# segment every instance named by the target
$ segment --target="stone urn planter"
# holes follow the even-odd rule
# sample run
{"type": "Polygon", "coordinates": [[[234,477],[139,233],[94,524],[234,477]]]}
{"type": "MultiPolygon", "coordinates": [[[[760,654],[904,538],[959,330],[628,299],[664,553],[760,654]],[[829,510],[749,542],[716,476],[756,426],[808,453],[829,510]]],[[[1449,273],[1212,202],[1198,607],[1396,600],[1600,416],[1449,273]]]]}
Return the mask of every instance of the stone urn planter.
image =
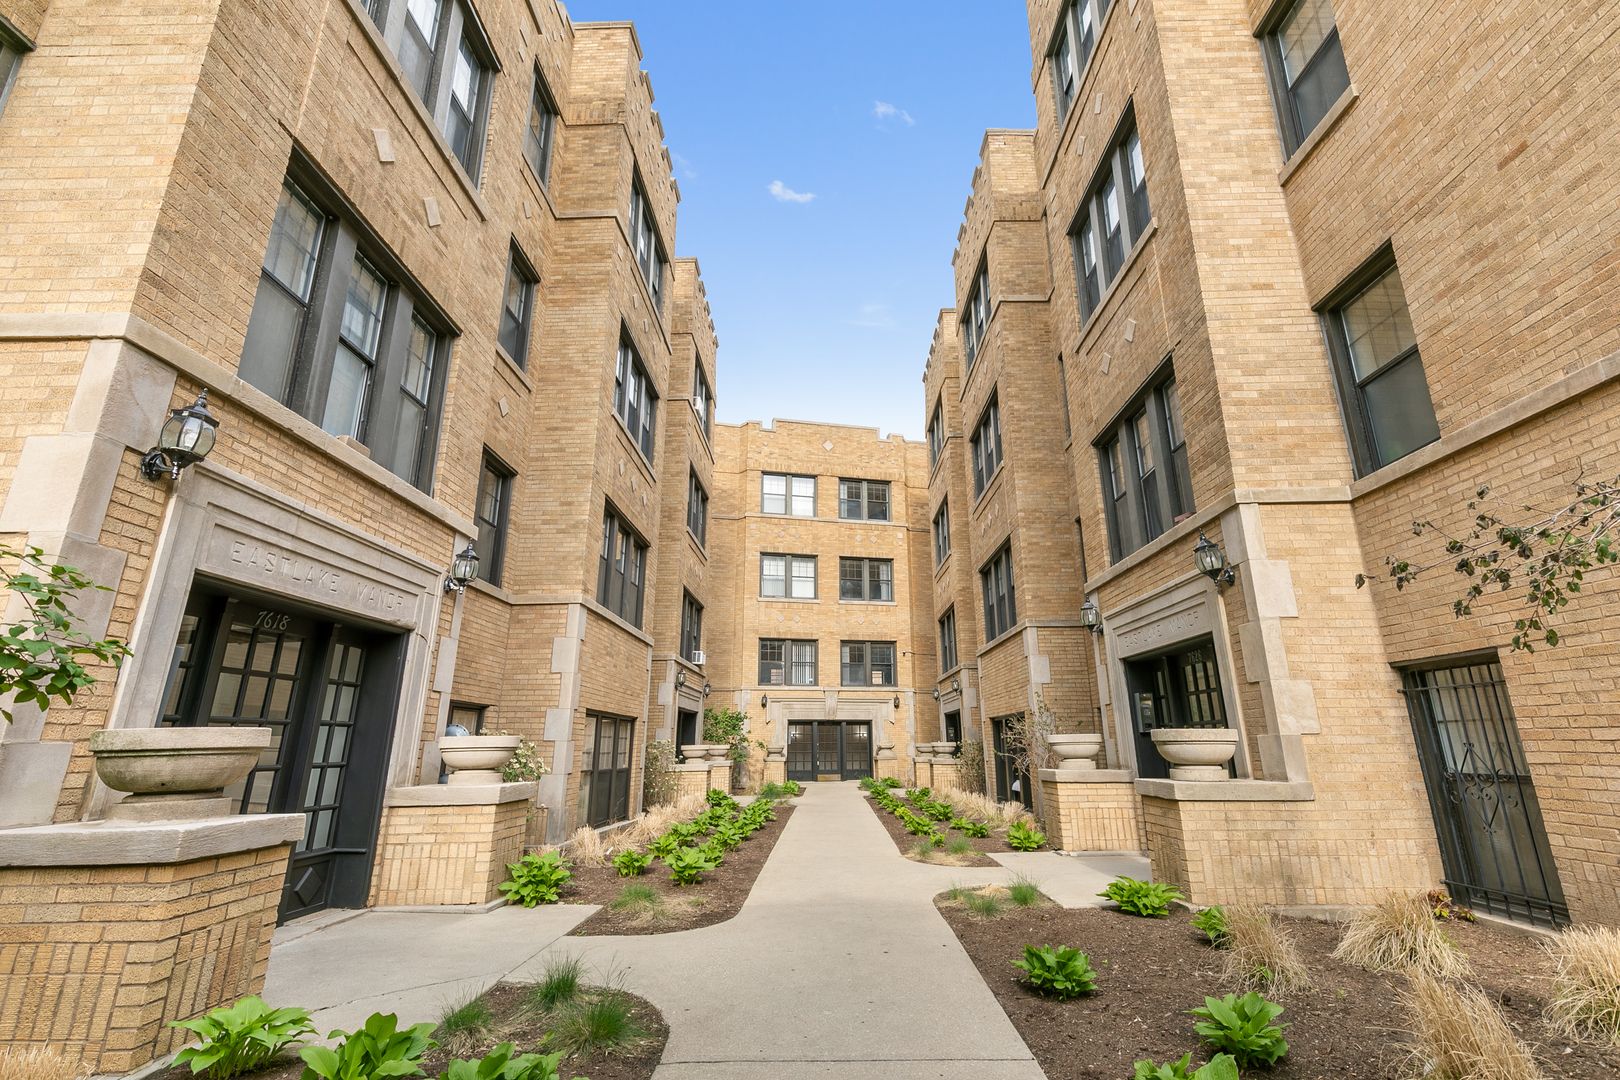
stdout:
{"type": "Polygon", "coordinates": [[[1102,750],[1103,740],[1102,734],[1052,734],[1045,737],[1057,762],[1056,769],[1061,772],[1096,770],[1095,756],[1102,750]]]}
{"type": "Polygon", "coordinates": [[[97,774],[110,789],[130,793],[106,812],[108,822],[138,823],[198,819],[231,815],[233,808],[222,789],[245,778],[269,746],[273,732],[264,726],[216,727],[209,726],[101,730],[91,734],[90,744],[97,774]]]}
{"type": "Polygon", "coordinates": [[[1225,728],[1175,728],[1154,730],[1150,735],[1158,752],[1170,765],[1169,778],[1173,780],[1217,782],[1229,780],[1226,764],[1233,756],[1240,737],[1239,731],[1225,728]]]}
{"type": "Polygon", "coordinates": [[[705,760],[708,755],[710,747],[706,744],[688,744],[680,747],[681,754],[686,763],[692,763],[705,760]]]}
{"type": "Polygon", "coordinates": [[[933,751],[937,758],[947,761],[952,761],[956,748],[957,743],[949,741],[937,742],[933,744],[933,751]]]}
{"type": "Polygon", "coordinates": [[[520,736],[512,735],[445,736],[439,740],[440,755],[446,766],[452,771],[448,781],[450,785],[497,784],[502,782],[501,771],[514,755],[520,744],[520,736]]]}

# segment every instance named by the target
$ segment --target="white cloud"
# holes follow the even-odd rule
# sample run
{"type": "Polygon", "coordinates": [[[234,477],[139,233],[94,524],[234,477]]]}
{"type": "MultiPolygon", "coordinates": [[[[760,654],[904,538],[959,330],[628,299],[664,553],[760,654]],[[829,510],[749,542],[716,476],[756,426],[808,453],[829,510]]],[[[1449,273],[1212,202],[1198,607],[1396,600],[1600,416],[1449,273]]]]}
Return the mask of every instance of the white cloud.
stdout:
{"type": "Polygon", "coordinates": [[[867,328],[887,328],[895,325],[895,319],[890,315],[888,305],[874,302],[860,304],[858,311],[858,317],[848,321],[850,325],[867,328]]]}
{"type": "Polygon", "coordinates": [[[880,101],[875,101],[873,113],[880,121],[892,118],[901,120],[908,125],[914,125],[915,121],[904,109],[897,109],[894,105],[880,101]]]}
{"type": "Polygon", "coordinates": [[[780,202],[808,203],[816,197],[813,193],[799,193],[788,188],[779,180],[775,180],[768,187],[769,192],[780,202]]]}
{"type": "Polygon", "coordinates": [[[675,165],[687,179],[696,179],[698,174],[691,168],[690,162],[679,154],[672,152],[672,158],[675,165]]]}

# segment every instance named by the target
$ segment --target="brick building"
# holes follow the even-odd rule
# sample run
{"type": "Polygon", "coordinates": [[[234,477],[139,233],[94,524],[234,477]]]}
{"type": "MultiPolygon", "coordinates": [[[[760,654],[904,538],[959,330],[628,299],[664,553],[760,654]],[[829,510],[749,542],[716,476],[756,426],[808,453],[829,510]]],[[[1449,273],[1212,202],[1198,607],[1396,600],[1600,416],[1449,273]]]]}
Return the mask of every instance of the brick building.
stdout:
{"type": "Polygon", "coordinates": [[[1505,503],[1563,504],[1577,475],[1613,476],[1620,314],[1605,298],[1614,274],[1615,182],[1599,165],[1615,136],[1577,119],[1586,105],[1614,98],[1615,41],[1589,32],[1613,12],[1588,2],[1551,25],[1529,14],[1481,21],[1471,9],[1422,10],[1366,0],[1030,0],[1035,131],[987,131],[954,258],[956,307],[942,313],[924,377],[933,462],[928,514],[941,516],[950,547],[935,564],[934,616],[955,636],[956,668],[941,664],[941,709],[983,740],[1005,796],[1009,777],[995,754],[998,724],[1047,703],[1066,729],[1104,734],[1106,760],[1091,784],[1039,784],[1048,817],[1134,807],[1138,823],[1097,848],[1137,836],[1162,876],[1202,903],[1247,900],[1284,905],[1363,904],[1385,891],[1447,884],[1479,906],[1533,920],[1620,922],[1613,724],[1601,702],[1613,682],[1615,583],[1594,582],[1560,622],[1565,644],[1529,655],[1508,649],[1518,607],[1488,595],[1467,619],[1451,616],[1461,585],[1443,566],[1399,593],[1386,580],[1357,591],[1357,573],[1383,579],[1385,556],[1439,557],[1439,542],[1412,537],[1414,518],[1461,527],[1475,487],[1488,482],[1505,503]],[[1238,731],[1229,782],[1169,780],[1151,731],[1192,726],[1238,731]],[[1193,562],[1201,534],[1223,549],[1236,581],[1213,582],[1193,562]]]}

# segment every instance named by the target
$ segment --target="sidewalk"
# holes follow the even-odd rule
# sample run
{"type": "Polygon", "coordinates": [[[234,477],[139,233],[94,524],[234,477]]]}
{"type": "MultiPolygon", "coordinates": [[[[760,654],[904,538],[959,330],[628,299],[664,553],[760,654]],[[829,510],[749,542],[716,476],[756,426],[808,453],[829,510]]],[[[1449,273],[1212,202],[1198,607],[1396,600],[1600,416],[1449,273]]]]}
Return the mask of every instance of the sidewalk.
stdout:
{"type": "MultiPolygon", "coordinates": [[[[1033,1080],[1044,1076],[931,900],[951,885],[1010,881],[1014,869],[930,867],[903,859],[853,783],[809,785],[739,915],[714,927],[656,936],[567,938],[595,907],[502,908],[486,915],[370,912],[276,944],[264,993],[268,1001],[311,1008],[318,1029],[353,1028],[374,1010],[399,1012],[403,1023],[437,1019],[444,1006],[502,979],[523,980],[537,976],[552,950],[579,956],[593,969],[622,974],[625,987],[659,1006],[672,1029],[657,1080],[775,1080],[787,1076],[1033,1080]]],[[[1101,901],[1089,897],[1120,872],[1145,876],[1145,861],[1113,857],[1095,860],[1040,853],[997,858],[1035,879],[1066,907],[1101,901]]]]}

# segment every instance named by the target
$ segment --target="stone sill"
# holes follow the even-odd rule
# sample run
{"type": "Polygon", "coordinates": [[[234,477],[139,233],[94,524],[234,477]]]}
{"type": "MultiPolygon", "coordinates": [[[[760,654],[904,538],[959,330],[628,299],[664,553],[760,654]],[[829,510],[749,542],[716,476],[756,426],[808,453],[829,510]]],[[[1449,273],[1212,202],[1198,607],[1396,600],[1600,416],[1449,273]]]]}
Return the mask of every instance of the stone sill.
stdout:
{"type": "Polygon", "coordinates": [[[1038,779],[1043,782],[1066,783],[1130,783],[1133,778],[1129,770],[1119,769],[1102,769],[1078,770],[1062,772],[1054,769],[1040,769],[1037,773],[1038,779]]]}
{"type": "Polygon", "coordinates": [[[297,841],[304,833],[306,815],[300,814],[242,815],[198,820],[121,825],[95,821],[0,830],[0,867],[93,866],[176,864],[200,859],[268,848],[297,841]]]}
{"type": "MultiPolygon", "coordinates": [[[[683,772],[707,772],[710,768],[710,762],[706,759],[695,761],[678,763],[670,767],[672,771],[683,772]]],[[[718,761],[714,764],[721,764],[718,761]]]]}
{"type": "Polygon", "coordinates": [[[1268,801],[1301,802],[1314,801],[1314,791],[1311,782],[1271,782],[1259,780],[1235,780],[1208,782],[1193,782],[1142,778],[1135,781],[1137,794],[1173,801],[1254,802],[1268,801]]]}
{"type": "Polygon", "coordinates": [[[538,784],[531,782],[488,784],[433,784],[393,787],[386,792],[384,806],[459,806],[500,805],[524,801],[531,801],[537,797],[538,784]]]}

